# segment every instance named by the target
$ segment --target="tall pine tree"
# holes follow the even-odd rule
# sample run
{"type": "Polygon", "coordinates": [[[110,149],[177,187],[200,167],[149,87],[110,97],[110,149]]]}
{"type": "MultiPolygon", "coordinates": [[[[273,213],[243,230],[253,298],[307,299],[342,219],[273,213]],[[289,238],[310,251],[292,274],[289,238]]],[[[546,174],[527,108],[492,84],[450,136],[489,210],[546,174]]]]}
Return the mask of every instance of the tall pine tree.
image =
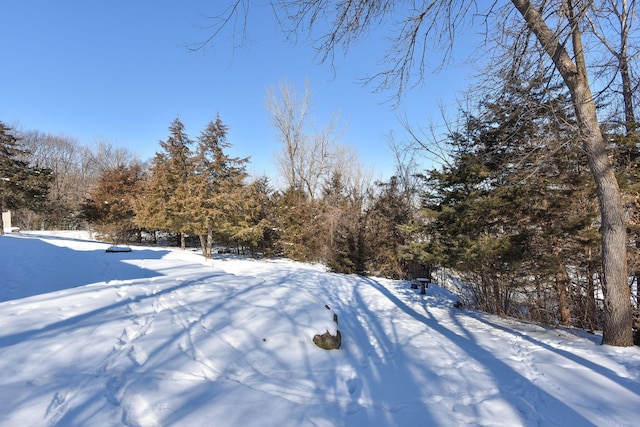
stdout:
{"type": "Polygon", "coordinates": [[[188,198],[186,183],[193,172],[193,167],[191,163],[191,146],[193,142],[186,133],[184,124],[177,117],[169,127],[170,134],[166,141],[160,141],[161,151],[156,153],[146,180],[143,186],[142,195],[137,201],[135,208],[137,224],[141,227],[152,230],[163,230],[177,233],[181,248],[185,248],[185,233],[189,226],[189,213],[184,201],[188,198]]]}
{"type": "Polygon", "coordinates": [[[228,128],[218,116],[215,121],[210,122],[198,138],[197,150],[191,159],[194,168],[194,172],[185,183],[187,188],[185,202],[192,214],[189,228],[191,232],[200,236],[204,257],[211,257],[212,244],[214,240],[228,244],[234,243],[246,224],[243,214],[248,202],[245,181],[247,176],[246,167],[249,158],[231,157],[224,151],[232,146],[227,138],[228,128]]]}

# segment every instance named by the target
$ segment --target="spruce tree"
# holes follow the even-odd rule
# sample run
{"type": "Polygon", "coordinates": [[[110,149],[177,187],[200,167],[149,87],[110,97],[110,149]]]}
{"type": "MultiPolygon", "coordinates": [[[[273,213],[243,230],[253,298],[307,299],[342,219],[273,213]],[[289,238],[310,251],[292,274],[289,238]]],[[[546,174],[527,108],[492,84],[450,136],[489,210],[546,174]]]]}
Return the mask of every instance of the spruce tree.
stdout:
{"type": "Polygon", "coordinates": [[[406,278],[407,272],[405,262],[400,258],[401,249],[408,241],[408,237],[403,231],[402,227],[411,223],[413,216],[410,194],[405,193],[398,176],[393,176],[388,182],[379,184],[380,192],[366,214],[366,240],[368,248],[367,257],[368,269],[374,274],[397,279],[406,278]]]}

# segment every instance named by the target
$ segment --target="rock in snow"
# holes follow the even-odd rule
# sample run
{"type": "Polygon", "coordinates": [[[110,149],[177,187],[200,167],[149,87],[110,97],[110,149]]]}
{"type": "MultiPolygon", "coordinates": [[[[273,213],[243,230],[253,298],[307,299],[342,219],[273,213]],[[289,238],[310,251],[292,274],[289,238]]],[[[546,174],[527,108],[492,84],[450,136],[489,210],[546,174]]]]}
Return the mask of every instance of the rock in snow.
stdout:
{"type": "MultiPolygon", "coordinates": [[[[313,342],[319,347],[326,350],[339,349],[341,346],[342,338],[340,330],[337,330],[335,335],[333,335],[328,331],[322,334],[316,334],[313,338],[313,342]]],[[[324,305],[326,309],[332,312],[332,316],[333,321],[338,325],[338,318],[337,314],[331,311],[330,307],[328,305],[324,305]]]]}

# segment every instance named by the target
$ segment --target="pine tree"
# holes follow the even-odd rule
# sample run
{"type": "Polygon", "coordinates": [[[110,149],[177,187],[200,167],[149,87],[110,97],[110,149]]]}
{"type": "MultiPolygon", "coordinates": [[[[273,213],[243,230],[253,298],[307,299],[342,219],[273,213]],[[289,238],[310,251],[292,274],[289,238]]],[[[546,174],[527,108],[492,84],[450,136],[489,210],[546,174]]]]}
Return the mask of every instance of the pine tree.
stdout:
{"type": "Polygon", "coordinates": [[[192,215],[188,230],[200,236],[204,256],[210,258],[213,239],[229,244],[239,243],[248,223],[245,214],[249,203],[245,180],[247,176],[246,167],[249,158],[230,157],[224,150],[232,146],[227,139],[228,128],[218,116],[215,121],[210,122],[199,136],[197,150],[191,160],[195,171],[186,182],[187,188],[185,202],[192,215]]]}
{"type": "MultiPolygon", "coordinates": [[[[30,165],[26,158],[30,155],[28,151],[20,148],[18,138],[12,133],[12,129],[0,121],[0,213],[11,209],[26,208],[32,210],[41,210],[44,206],[52,177],[51,170],[30,165]]],[[[4,224],[0,216],[0,235],[4,234],[4,224]]]]}
{"type": "Polygon", "coordinates": [[[399,279],[407,276],[406,266],[400,255],[402,247],[408,243],[408,237],[403,231],[402,227],[411,223],[413,218],[413,211],[411,201],[411,195],[406,193],[402,186],[398,176],[393,176],[388,183],[379,183],[380,192],[374,201],[372,207],[366,212],[366,240],[368,249],[366,253],[368,268],[373,274],[399,279]]]}
{"type": "Polygon", "coordinates": [[[280,239],[280,233],[278,229],[275,225],[274,216],[276,204],[274,198],[274,191],[270,185],[267,177],[263,177],[255,180],[248,186],[249,195],[247,199],[248,203],[248,214],[251,219],[250,226],[246,231],[243,243],[253,252],[259,252],[264,256],[270,257],[283,254],[280,239]]]}
{"type": "Polygon", "coordinates": [[[588,283],[582,288],[568,276],[588,267],[592,273],[596,261],[589,255],[598,252],[596,221],[597,206],[590,202],[594,197],[589,185],[588,167],[576,149],[571,125],[574,120],[568,112],[569,100],[564,92],[555,88],[543,79],[524,82],[508,79],[502,92],[495,99],[484,102],[478,116],[467,115],[465,131],[451,135],[451,143],[455,148],[451,165],[429,174],[430,194],[425,198],[431,219],[429,248],[438,255],[443,265],[456,269],[472,285],[468,287],[470,300],[481,309],[495,313],[521,316],[526,305],[528,317],[543,321],[571,324],[576,313],[584,313],[593,300],[593,290],[588,283]]]}
{"type": "Polygon", "coordinates": [[[322,205],[322,231],[319,235],[324,238],[322,242],[323,260],[333,272],[352,274],[350,273],[364,274],[366,270],[364,227],[364,217],[359,200],[353,200],[349,196],[344,180],[343,174],[339,171],[334,171],[330,179],[323,189],[322,205]]]}
{"type": "Polygon", "coordinates": [[[303,190],[290,187],[274,196],[275,205],[272,217],[272,222],[274,229],[278,230],[283,254],[289,258],[301,261],[313,261],[317,262],[322,260],[321,247],[322,234],[321,219],[321,212],[319,203],[311,199],[303,190]]]}
{"type": "Polygon", "coordinates": [[[185,202],[189,196],[186,184],[193,171],[193,167],[191,163],[191,149],[192,141],[185,132],[185,128],[182,122],[177,117],[169,127],[170,134],[166,141],[159,141],[163,151],[156,153],[142,191],[142,195],[135,204],[136,222],[140,227],[152,230],[163,230],[178,233],[180,245],[184,250],[185,244],[184,234],[189,226],[189,213],[185,202]]]}

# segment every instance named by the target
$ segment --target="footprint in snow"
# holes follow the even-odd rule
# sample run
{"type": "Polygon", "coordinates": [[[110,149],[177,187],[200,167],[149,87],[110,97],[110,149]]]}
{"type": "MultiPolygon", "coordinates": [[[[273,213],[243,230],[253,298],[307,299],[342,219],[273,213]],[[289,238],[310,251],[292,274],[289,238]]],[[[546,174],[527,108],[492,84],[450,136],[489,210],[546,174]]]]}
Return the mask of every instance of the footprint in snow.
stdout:
{"type": "Polygon", "coordinates": [[[146,364],[147,360],[148,360],[148,356],[144,350],[140,349],[140,347],[136,345],[133,345],[128,354],[129,357],[133,363],[140,367],[146,364]]]}

